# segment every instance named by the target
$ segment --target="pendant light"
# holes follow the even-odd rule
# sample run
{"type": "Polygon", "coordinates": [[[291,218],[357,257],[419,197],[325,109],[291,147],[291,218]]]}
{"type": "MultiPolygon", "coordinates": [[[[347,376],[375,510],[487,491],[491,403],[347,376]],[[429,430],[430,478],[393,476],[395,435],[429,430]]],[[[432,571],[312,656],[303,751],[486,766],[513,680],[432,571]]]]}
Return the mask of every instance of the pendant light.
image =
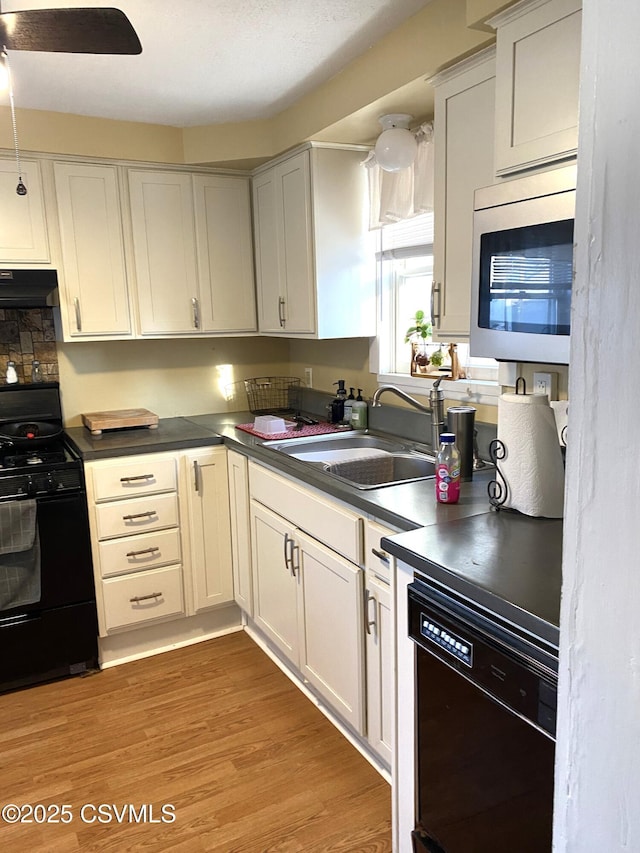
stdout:
{"type": "Polygon", "coordinates": [[[413,165],[417,152],[417,143],[414,134],[410,131],[408,126],[413,116],[406,114],[388,114],[380,117],[379,121],[384,129],[376,141],[374,150],[377,163],[384,170],[390,172],[396,172],[413,165]]]}
{"type": "Polygon", "coordinates": [[[2,69],[1,77],[8,90],[13,134],[16,164],[18,175],[18,182],[16,188],[16,193],[21,196],[27,195],[27,189],[22,179],[21,170],[15,111],[14,97],[11,70],[9,62],[9,58],[5,46],[0,52],[0,66],[2,69]]]}

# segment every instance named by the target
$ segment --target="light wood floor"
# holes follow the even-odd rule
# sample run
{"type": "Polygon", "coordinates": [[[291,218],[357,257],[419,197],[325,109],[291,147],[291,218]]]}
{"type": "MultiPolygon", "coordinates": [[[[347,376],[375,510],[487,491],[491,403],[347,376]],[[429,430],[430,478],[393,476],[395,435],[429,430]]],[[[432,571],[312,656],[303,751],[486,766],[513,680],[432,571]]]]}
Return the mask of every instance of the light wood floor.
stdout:
{"type": "Polygon", "coordinates": [[[321,852],[374,853],[390,850],[390,787],[312,704],[243,632],[113,668],[84,678],[75,678],[0,696],[0,804],[68,804],[73,817],[71,823],[10,825],[0,820],[0,848],[13,853],[53,853],[107,851],[257,853],[321,852]],[[94,807],[101,804],[121,806],[131,803],[136,810],[131,821],[100,823],[94,807]],[[175,806],[175,822],[163,823],[162,805],[175,806]],[[149,822],[135,822],[146,803],[149,822]]]}

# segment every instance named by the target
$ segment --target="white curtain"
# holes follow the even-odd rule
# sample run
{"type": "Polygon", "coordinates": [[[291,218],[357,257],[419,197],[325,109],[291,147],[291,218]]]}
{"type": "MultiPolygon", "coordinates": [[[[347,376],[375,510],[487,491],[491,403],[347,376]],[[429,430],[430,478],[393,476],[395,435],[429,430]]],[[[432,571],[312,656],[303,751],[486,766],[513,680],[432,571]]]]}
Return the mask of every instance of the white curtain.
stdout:
{"type": "Polygon", "coordinates": [[[433,123],[422,124],[415,134],[418,147],[416,158],[412,166],[397,172],[386,172],[377,164],[374,151],[370,152],[363,164],[368,170],[369,202],[369,226],[370,230],[379,228],[386,224],[414,217],[420,214],[433,211],[434,162],[433,157],[433,123]]]}

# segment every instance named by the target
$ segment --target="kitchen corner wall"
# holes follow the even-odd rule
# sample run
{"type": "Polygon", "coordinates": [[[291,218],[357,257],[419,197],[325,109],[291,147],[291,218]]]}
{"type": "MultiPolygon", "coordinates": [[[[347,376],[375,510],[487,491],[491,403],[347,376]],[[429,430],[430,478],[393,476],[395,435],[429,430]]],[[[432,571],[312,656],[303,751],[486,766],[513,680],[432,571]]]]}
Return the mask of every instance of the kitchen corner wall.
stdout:
{"type": "Polygon", "coordinates": [[[0,383],[4,384],[8,361],[14,361],[19,382],[31,383],[32,363],[35,359],[40,361],[41,369],[45,381],[58,381],[59,373],[53,314],[53,308],[38,308],[36,309],[0,309],[0,383]]]}
{"type": "Polygon", "coordinates": [[[231,410],[225,397],[225,386],[248,376],[289,375],[288,341],[268,338],[247,337],[243,338],[219,338],[58,343],[58,352],[63,412],[66,426],[82,425],[81,414],[87,412],[141,407],[151,410],[162,418],[179,417],[231,410]]]}

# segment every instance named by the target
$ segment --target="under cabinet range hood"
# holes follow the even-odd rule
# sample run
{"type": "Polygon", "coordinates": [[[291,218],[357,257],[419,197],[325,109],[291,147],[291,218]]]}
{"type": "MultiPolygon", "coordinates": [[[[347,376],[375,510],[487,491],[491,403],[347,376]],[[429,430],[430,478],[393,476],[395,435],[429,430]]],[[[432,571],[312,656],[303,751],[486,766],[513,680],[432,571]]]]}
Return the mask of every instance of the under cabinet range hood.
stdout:
{"type": "Polygon", "coordinates": [[[57,305],[57,289],[58,281],[56,269],[6,269],[0,268],[0,309],[9,308],[25,308],[48,307],[57,305]]]}

